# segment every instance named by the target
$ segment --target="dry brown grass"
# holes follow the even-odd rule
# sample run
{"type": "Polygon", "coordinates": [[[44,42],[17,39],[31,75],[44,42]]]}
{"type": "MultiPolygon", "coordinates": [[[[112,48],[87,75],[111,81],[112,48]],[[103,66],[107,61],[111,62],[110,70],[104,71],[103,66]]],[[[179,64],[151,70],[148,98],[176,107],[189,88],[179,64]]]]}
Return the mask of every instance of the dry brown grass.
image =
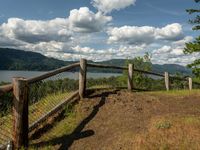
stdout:
{"type": "Polygon", "coordinates": [[[185,117],[179,116],[159,116],[161,117],[156,117],[152,118],[148,127],[148,131],[144,133],[136,135],[135,141],[135,145],[136,145],[135,149],[147,149],[158,150],[156,149],[163,150],[171,150],[175,149],[188,150],[188,149],[195,150],[200,149],[200,117],[194,116],[183,116],[185,117]]]}

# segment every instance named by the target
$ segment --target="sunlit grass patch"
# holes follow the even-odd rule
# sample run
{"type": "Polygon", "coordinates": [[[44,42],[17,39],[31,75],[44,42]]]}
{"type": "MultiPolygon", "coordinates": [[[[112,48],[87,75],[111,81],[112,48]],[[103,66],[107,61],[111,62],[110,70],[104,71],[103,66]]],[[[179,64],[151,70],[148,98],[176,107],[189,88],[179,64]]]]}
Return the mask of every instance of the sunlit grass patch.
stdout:
{"type": "Polygon", "coordinates": [[[191,90],[176,90],[162,91],[148,92],[147,93],[155,94],[159,95],[164,94],[165,95],[176,96],[180,96],[195,95],[200,95],[200,90],[199,89],[195,89],[193,90],[189,91],[191,90]]]}
{"type": "Polygon", "coordinates": [[[36,150],[38,146],[37,146],[40,142],[45,143],[44,145],[40,145],[40,149],[59,149],[62,143],[59,143],[55,144],[50,141],[54,141],[55,139],[59,139],[71,134],[78,124],[82,114],[78,112],[77,111],[78,107],[77,105],[73,105],[69,104],[70,105],[66,105],[64,109],[64,115],[62,120],[55,122],[54,123],[51,129],[46,132],[37,138],[30,141],[30,149],[32,149],[36,150]]]}
{"type": "Polygon", "coordinates": [[[182,118],[183,122],[187,125],[193,126],[197,126],[200,127],[200,117],[190,116],[186,117],[184,117],[182,118]]]}
{"type": "Polygon", "coordinates": [[[92,89],[105,88],[112,88],[112,86],[110,85],[96,85],[92,86],[88,89],[92,89]]]}
{"type": "Polygon", "coordinates": [[[45,97],[40,99],[37,103],[33,104],[29,107],[29,124],[33,123],[35,121],[40,117],[45,114],[52,109],[61,102],[69,97],[72,93],[73,92],[67,92],[63,93],[59,92],[55,94],[50,94],[45,97]]]}

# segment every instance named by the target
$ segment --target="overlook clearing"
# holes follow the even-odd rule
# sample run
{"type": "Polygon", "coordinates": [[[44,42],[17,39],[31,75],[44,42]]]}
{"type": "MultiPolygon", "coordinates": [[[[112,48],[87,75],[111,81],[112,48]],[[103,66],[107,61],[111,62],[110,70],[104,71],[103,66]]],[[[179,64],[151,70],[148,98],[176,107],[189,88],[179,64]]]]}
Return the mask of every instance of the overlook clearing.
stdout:
{"type": "MultiPolygon", "coordinates": [[[[178,77],[170,75],[166,72],[163,74],[136,69],[134,67],[134,63],[124,67],[105,65],[87,63],[87,60],[81,58],[80,62],[51,71],[43,75],[27,79],[19,77],[15,77],[12,84],[0,87],[0,94],[2,102],[5,97],[11,98],[6,109],[1,108],[0,127],[0,139],[1,149],[14,146],[17,149],[24,147],[34,148],[45,147],[53,149],[142,149],[152,147],[159,148],[182,147],[187,149],[193,143],[195,149],[199,148],[200,138],[199,132],[200,120],[199,115],[200,111],[199,90],[193,90],[193,87],[198,87],[199,83],[193,82],[191,77],[178,77]],[[122,84],[111,78],[107,80],[100,80],[96,85],[91,83],[91,79],[87,79],[87,68],[91,67],[113,69],[119,69],[127,71],[126,84],[122,84]],[[139,89],[135,87],[133,78],[135,72],[139,73],[159,76],[163,80],[162,91],[165,87],[166,92],[138,92],[149,89],[139,89]],[[72,71],[76,68],[79,68],[79,80],[58,79],[60,74],[67,71],[72,71]],[[173,79],[184,83],[185,90],[177,91],[171,91],[173,79]]],[[[154,80],[155,83],[159,80],[154,80]]]]}

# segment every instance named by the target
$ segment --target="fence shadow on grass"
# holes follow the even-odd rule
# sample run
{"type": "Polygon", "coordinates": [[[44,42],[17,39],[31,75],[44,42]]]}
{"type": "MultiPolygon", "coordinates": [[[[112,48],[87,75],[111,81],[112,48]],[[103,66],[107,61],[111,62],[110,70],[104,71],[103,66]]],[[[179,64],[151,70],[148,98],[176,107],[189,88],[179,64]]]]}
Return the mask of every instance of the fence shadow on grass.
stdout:
{"type": "Polygon", "coordinates": [[[101,99],[99,103],[95,106],[93,107],[93,111],[83,120],[81,122],[74,130],[71,134],[62,136],[62,137],[55,138],[45,142],[41,142],[36,144],[31,145],[31,146],[36,147],[52,146],[55,145],[61,145],[59,149],[61,150],[65,149],[65,150],[69,148],[73,143],[76,139],[77,140],[91,136],[92,136],[96,133],[92,130],[90,130],[82,131],[87,124],[95,117],[98,112],[100,108],[101,107],[105,104],[106,98],[109,94],[116,93],[114,92],[104,92],[104,93],[97,95],[101,97],[101,99]]]}

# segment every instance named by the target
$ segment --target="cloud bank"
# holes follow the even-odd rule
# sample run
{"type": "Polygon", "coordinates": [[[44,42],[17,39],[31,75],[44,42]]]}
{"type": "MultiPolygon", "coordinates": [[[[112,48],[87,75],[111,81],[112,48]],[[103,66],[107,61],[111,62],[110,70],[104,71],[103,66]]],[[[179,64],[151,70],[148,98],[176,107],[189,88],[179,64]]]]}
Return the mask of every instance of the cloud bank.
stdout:
{"type": "Polygon", "coordinates": [[[166,63],[175,63],[185,65],[200,56],[199,54],[193,55],[184,55],[183,51],[185,43],[193,40],[192,36],[185,36],[184,33],[183,26],[179,23],[173,23],[162,26],[164,27],[147,26],[149,25],[144,26],[124,25],[120,27],[116,27],[112,22],[114,19],[111,15],[114,10],[120,10],[135,4],[137,0],[92,0],[92,5],[98,10],[92,11],[87,7],[81,7],[78,9],[72,9],[66,18],[56,18],[49,20],[26,20],[19,18],[9,18],[8,21],[0,25],[0,47],[7,47],[42,53],[47,56],[65,60],[77,60],[81,58],[86,58],[92,60],[98,61],[111,59],[128,58],[133,58],[137,56],[142,56],[146,52],[152,53],[152,59],[153,63],[165,64],[166,63]]]}
{"type": "Polygon", "coordinates": [[[165,26],[166,27],[158,28],[150,26],[144,26],[140,27],[136,26],[130,26],[116,27],[109,29],[107,33],[108,33],[109,36],[108,43],[115,43],[119,42],[123,43],[139,45],[142,44],[149,44],[154,42],[157,40],[162,40],[175,41],[183,39],[184,37],[181,25],[177,23],[173,23],[165,26]]]}

